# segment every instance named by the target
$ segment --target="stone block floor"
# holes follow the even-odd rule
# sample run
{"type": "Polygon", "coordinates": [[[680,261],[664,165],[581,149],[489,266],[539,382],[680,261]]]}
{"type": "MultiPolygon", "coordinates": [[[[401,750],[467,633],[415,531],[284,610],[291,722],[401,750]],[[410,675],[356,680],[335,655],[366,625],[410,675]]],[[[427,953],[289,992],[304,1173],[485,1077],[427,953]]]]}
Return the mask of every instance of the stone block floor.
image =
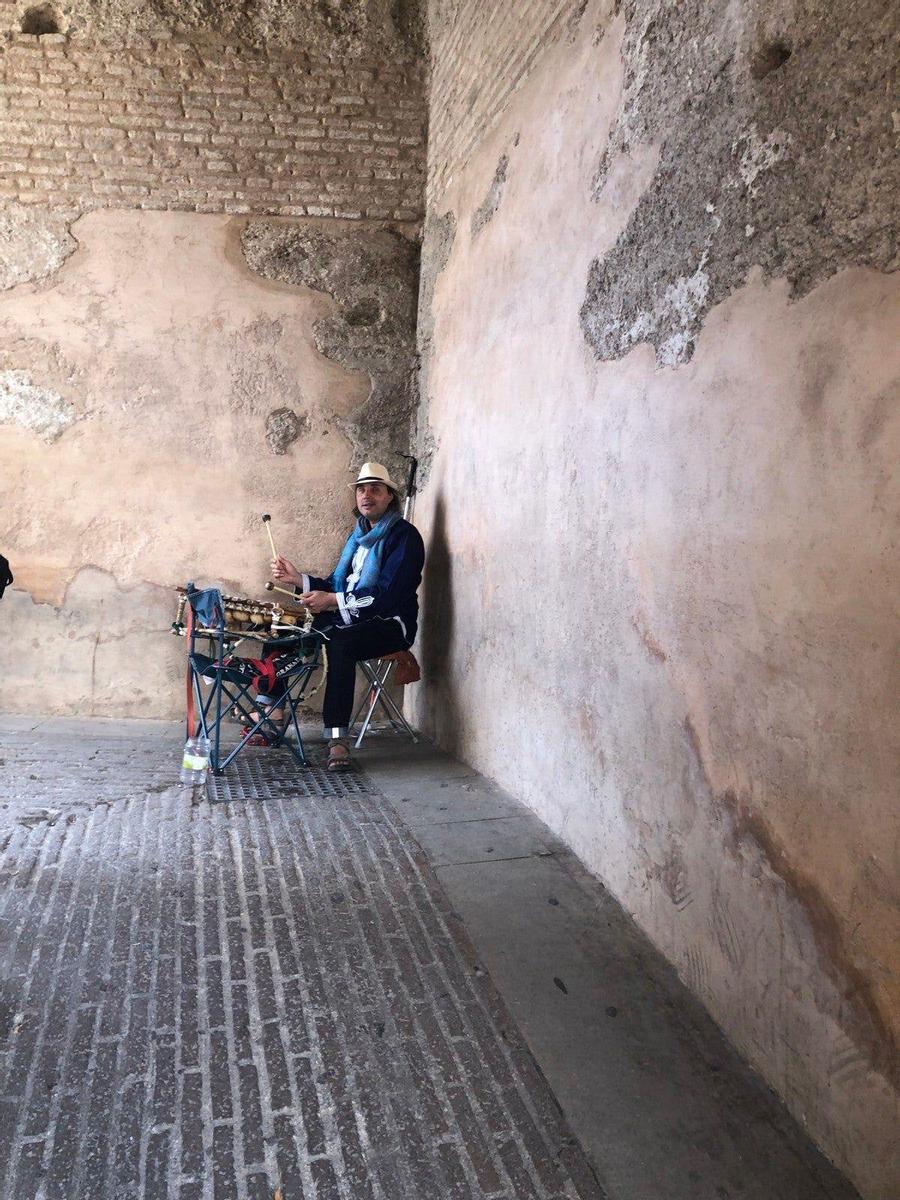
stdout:
{"type": "Polygon", "coordinates": [[[0,1200],[600,1200],[853,1200],[857,1195],[738,1055],[615,901],[533,814],[467,767],[425,744],[375,736],[360,757],[365,769],[343,777],[297,767],[285,752],[249,751],[201,797],[176,785],[183,733],[177,724],[0,717],[0,1200]]]}
{"type": "Polygon", "coordinates": [[[412,834],[366,774],[329,775],[320,766],[301,771],[286,754],[250,750],[202,797],[173,784],[181,751],[177,728],[7,721],[0,750],[0,1192],[4,1200],[157,1200],[427,1200],[599,1198],[603,1192],[412,834]]]}

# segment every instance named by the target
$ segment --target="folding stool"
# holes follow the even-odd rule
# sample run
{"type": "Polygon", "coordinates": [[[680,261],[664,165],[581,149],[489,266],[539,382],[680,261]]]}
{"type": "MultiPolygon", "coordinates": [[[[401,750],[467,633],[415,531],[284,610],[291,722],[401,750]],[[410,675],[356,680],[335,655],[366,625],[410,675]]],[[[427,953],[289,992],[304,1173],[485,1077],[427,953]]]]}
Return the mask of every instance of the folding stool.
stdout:
{"type": "Polygon", "coordinates": [[[350,730],[354,728],[364,709],[367,711],[355,743],[356,749],[360,747],[369,728],[375,710],[380,704],[396,733],[406,732],[415,744],[419,739],[386,689],[391,675],[400,662],[405,664],[411,658],[415,668],[415,674],[404,681],[415,682],[420,676],[418,665],[410,651],[399,651],[371,660],[362,660],[357,664],[370,685],[350,724],[350,730]]]}
{"type": "Polygon", "coordinates": [[[301,765],[309,766],[296,714],[297,706],[304,700],[311,676],[321,667],[321,635],[312,631],[267,640],[266,649],[282,649],[286,652],[276,671],[276,678],[285,684],[285,693],[278,706],[286,708],[288,713],[279,728],[268,714],[268,706],[260,703],[250,695],[256,673],[248,661],[227,657],[235,644],[249,636],[229,634],[225,628],[224,611],[220,608],[214,623],[197,629],[193,600],[189,595],[190,613],[186,631],[188,643],[188,704],[187,735],[195,734],[197,719],[202,733],[210,740],[210,765],[215,775],[220,775],[249,742],[245,737],[222,758],[221,723],[234,708],[251,723],[257,717],[256,730],[271,735],[275,746],[286,745],[301,765]],[[210,654],[203,654],[196,647],[200,637],[207,641],[210,654]],[[297,745],[285,739],[289,724],[293,727],[297,745]],[[204,696],[204,684],[209,689],[204,696]]]}

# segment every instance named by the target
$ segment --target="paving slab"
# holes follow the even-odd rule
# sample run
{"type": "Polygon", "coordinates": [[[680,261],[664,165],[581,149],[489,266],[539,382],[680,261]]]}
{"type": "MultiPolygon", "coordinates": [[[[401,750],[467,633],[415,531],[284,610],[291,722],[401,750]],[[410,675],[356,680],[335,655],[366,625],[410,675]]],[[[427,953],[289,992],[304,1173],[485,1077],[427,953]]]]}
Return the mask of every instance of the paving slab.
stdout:
{"type": "Polygon", "coordinates": [[[434,868],[450,864],[469,864],[516,859],[527,859],[551,854],[553,841],[545,827],[535,818],[527,815],[410,824],[411,828],[434,868]]]}
{"type": "Polygon", "coordinates": [[[633,929],[612,899],[592,899],[556,857],[440,866],[436,875],[471,933],[475,945],[592,1160],[608,1196],[623,1200],[741,1197],[748,1200],[820,1200],[855,1194],[809,1143],[770,1091],[745,1067],[725,1039],[633,929]]]}
{"type": "Polygon", "coordinates": [[[617,902],[533,814],[495,785],[428,751],[408,752],[420,770],[414,786],[392,773],[388,740],[371,747],[371,774],[402,815],[412,810],[411,831],[428,854],[440,882],[554,1092],[611,1200],[855,1200],[857,1193],[816,1148],[773,1093],[746,1064],[617,902]],[[476,812],[500,816],[500,820],[473,820],[476,812]],[[497,827],[496,839],[485,832],[497,827]]]}
{"type": "Polygon", "coordinates": [[[385,780],[385,785],[390,793],[389,799],[402,819],[411,826],[448,823],[463,820],[475,821],[520,816],[523,807],[491,789],[481,789],[467,783],[462,786],[451,784],[420,785],[413,781],[413,786],[402,786],[395,791],[385,780]]]}
{"type": "Polygon", "coordinates": [[[54,722],[52,740],[15,722],[1,726],[0,807],[0,1196],[5,1200],[214,1200],[280,1196],[285,1200],[603,1200],[596,1177],[412,833],[367,773],[328,774],[318,753],[313,767],[300,769],[286,753],[250,750],[204,792],[176,786],[182,736],[180,726],[94,726],[54,722]]]}
{"type": "Polygon", "coordinates": [[[367,1200],[850,1200],[857,1194],[820,1154],[772,1093],[749,1069],[616,902],[532,814],[493,784],[430,746],[375,732],[358,758],[365,769],[341,776],[322,770],[321,745],[309,730],[314,767],[303,770],[281,751],[248,751],[202,794],[175,786],[182,740],[180,723],[0,720],[0,1199],[5,1200],[217,1200],[221,1197],[367,1200]]]}
{"type": "Polygon", "coordinates": [[[47,719],[41,717],[26,715],[3,714],[0,718],[2,722],[2,731],[12,732],[32,730],[41,725],[47,719]]]}

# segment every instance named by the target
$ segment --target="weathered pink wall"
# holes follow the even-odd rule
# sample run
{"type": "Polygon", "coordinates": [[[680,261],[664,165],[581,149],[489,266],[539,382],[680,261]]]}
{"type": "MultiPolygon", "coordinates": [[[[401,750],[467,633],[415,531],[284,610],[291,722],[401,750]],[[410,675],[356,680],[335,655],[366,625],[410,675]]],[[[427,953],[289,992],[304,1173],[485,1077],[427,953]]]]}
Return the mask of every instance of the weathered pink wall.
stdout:
{"type": "Polygon", "coordinates": [[[612,251],[658,167],[661,143],[634,144],[613,154],[604,190],[591,199],[623,91],[623,20],[590,3],[578,30],[548,52],[433,206],[423,262],[423,443],[434,451],[418,511],[428,550],[418,717],[441,741],[529,802],[621,899],[740,1048],[868,1198],[897,1195],[898,867],[896,673],[896,544],[900,285],[896,276],[848,265],[794,298],[785,279],[754,269],[700,319],[689,362],[639,340],[628,353],[598,361],[579,320],[591,261],[612,251]]]}
{"type": "Polygon", "coordinates": [[[324,7],[316,0],[270,5],[72,1],[42,7],[27,0],[0,0],[0,550],[12,560],[16,581],[0,606],[0,707],[6,711],[165,716],[181,711],[183,644],[166,634],[175,608],[172,587],[193,575],[244,595],[262,596],[269,554],[259,515],[269,510],[280,548],[314,568],[330,566],[347,524],[350,468],[373,456],[397,465],[410,437],[419,227],[424,197],[424,73],[417,6],[370,0],[324,7]]]}
{"type": "MultiPolygon", "coordinates": [[[[369,375],[331,360],[318,350],[320,322],[341,333],[336,303],[322,291],[265,277],[249,268],[241,242],[247,219],[210,215],[110,211],[87,214],[70,227],[78,247],[48,277],[0,292],[0,479],[3,485],[0,548],[13,563],[15,582],[0,606],[0,711],[163,717],[182,713],[184,643],[167,634],[175,613],[174,587],[190,578],[263,599],[270,553],[259,515],[269,511],[279,549],[316,570],[330,566],[349,522],[351,463],[360,461],[355,424],[372,388],[369,375]],[[271,416],[289,412],[297,437],[273,450],[271,416]]],[[[291,238],[319,237],[331,256],[316,263],[324,288],[345,243],[349,262],[388,235],[356,222],[263,222],[264,233],[291,238]]],[[[279,260],[285,279],[303,256],[286,249],[279,260]]],[[[390,252],[405,239],[395,234],[387,241],[390,252]]]]}

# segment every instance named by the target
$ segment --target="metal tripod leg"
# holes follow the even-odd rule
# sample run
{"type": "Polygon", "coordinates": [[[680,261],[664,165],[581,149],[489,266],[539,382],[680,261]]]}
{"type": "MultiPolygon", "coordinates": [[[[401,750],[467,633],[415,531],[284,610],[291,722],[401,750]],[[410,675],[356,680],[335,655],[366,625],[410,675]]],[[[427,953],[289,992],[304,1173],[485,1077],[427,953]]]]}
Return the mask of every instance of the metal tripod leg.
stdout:
{"type": "MultiPolygon", "coordinates": [[[[360,747],[367,731],[375,709],[378,703],[384,682],[378,674],[377,668],[371,668],[368,662],[364,662],[362,666],[371,683],[371,702],[359,734],[355,743],[356,749],[360,747]]],[[[394,664],[389,663],[385,676],[385,681],[390,671],[390,667],[394,664]]]]}
{"type": "Polygon", "coordinates": [[[349,727],[350,730],[355,727],[363,711],[369,703],[374,684],[373,675],[373,671],[368,661],[362,660],[357,664],[363,672],[370,684],[370,686],[352,717],[349,727]]]}
{"type": "MultiPolygon", "coordinates": [[[[396,664],[396,660],[391,660],[385,664],[383,675],[379,675],[377,665],[374,669],[367,660],[359,664],[371,685],[369,694],[371,698],[368,702],[368,710],[359,734],[355,741],[355,747],[359,749],[368,730],[376,707],[380,703],[393,727],[399,732],[402,725],[414,743],[418,740],[414,732],[395,703],[386,690],[391,673],[396,664]]],[[[354,725],[369,697],[359,707],[353,721],[354,725]]]]}
{"type": "Polygon", "coordinates": [[[407,733],[415,744],[418,740],[417,736],[405,718],[402,712],[387,691],[385,687],[390,670],[396,663],[391,662],[378,698],[394,728],[399,731],[401,726],[407,733]]]}

